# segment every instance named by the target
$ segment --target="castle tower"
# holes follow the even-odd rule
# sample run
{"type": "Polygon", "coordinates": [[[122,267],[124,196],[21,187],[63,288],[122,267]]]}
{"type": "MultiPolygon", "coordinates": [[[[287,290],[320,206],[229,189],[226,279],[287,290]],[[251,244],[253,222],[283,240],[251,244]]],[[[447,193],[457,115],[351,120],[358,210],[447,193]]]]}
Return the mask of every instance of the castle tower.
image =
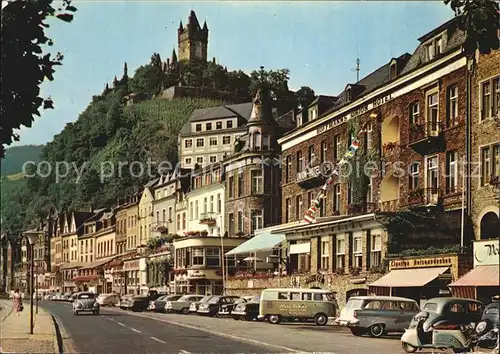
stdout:
{"type": "Polygon", "coordinates": [[[206,23],[201,27],[194,11],[191,11],[187,23],[184,27],[181,20],[178,30],[178,55],[179,61],[191,61],[196,60],[205,63],[207,60],[208,34],[209,31],[206,23]]]}

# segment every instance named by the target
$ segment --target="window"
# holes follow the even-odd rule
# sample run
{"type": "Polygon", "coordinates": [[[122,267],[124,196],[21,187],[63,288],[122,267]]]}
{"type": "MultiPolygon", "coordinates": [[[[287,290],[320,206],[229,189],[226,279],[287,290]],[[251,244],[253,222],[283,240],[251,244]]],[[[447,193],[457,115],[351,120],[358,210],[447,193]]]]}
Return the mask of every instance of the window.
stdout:
{"type": "Polygon", "coordinates": [[[330,268],[330,242],[328,241],[322,241],[321,244],[321,269],[325,269],[326,270],[330,268]]]}
{"type": "Polygon", "coordinates": [[[340,212],[341,196],[341,187],[340,183],[338,183],[334,185],[333,190],[333,212],[335,213],[340,212]]]}
{"type": "Polygon", "coordinates": [[[297,127],[301,126],[303,123],[302,113],[299,113],[296,117],[296,119],[297,127]]]}
{"type": "Polygon", "coordinates": [[[216,128],[217,130],[222,129],[222,122],[216,122],[216,128]]]}
{"type": "Polygon", "coordinates": [[[197,138],[196,141],[196,146],[199,147],[204,147],[204,138],[197,138]]]}
{"type": "Polygon", "coordinates": [[[212,130],[212,123],[206,123],[206,130],[208,131],[212,130]]]}
{"type": "Polygon", "coordinates": [[[173,209],[174,208],[170,207],[168,209],[168,219],[170,223],[172,220],[172,215],[173,209]]]}
{"type": "Polygon", "coordinates": [[[208,199],[206,196],[204,199],[203,213],[206,214],[208,210],[208,199]]]}
{"type": "Polygon", "coordinates": [[[289,154],[286,158],[285,171],[285,183],[290,183],[291,181],[291,175],[292,163],[292,159],[290,155],[289,154]]]}
{"type": "Polygon", "coordinates": [[[156,211],[156,223],[159,224],[160,218],[160,212],[158,211],[156,211]]]}
{"type": "Polygon", "coordinates": [[[352,204],[353,198],[353,193],[352,182],[350,181],[348,182],[347,191],[347,203],[348,205],[352,204]]]}
{"type": "Polygon", "coordinates": [[[481,148],[481,185],[485,185],[489,183],[491,176],[491,160],[490,153],[491,155],[491,150],[489,146],[481,148]]]}
{"type": "Polygon", "coordinates": [[[242,197],[244,194],[244,177],[243,173],[239,173],[238,176],[238,197],[242,197]]]}
{"type": "Polygon", "coordinates": [[[228,120],[226,123],[226,127],[227,129],[231,129],[233,126],[233,122],[232,120],[228,120]]]}
{"type": "Polygon", "coordinates": [[[500,177],[500,144],[497,144],[493,146],[493,169],[492,176],[495,177],[500,177]]]}
{"type": "Polygon", "coordinates": [[[297,172],[301,172],[303,169],[304,165],[303,160],[302,151],[297,151],[296,160],[297,158],[297,172]]]}
{"type": "Polygon", "coordinates": [[[491,93],[491,84],[489,80],[481,84],[481,118],[484,119],[491,117],[491,108],[492,104],[491,93]]]}
{"type": "Polygon", "coordinates": [[[457,191],[458,179],[458,155],[457,151],[449,151],[446,155],[446,189],[447,193],[453,193],[457,191]]]}
{"type": "Polygon", "coordinates": [[[218,137],[210,137],[209,140],[209,145],[212,146],[217,146],[218,141],[217,138],[218,137]]]}
{"type": "Polygon", "coordinates": [[[202,158],[204,157],[197,157],[196,160],[197,164],[203,164],[204,159],[202,158]]]}
{"type": "Polygon", "coordinates": [[[262,170],[252,170],[251,173],[251,182],[252,194],[263,194],[264,190],[263,189],[263,179],[262,170]]]}
{"type": "Polygon", "coordinates": [[[195,128],[196,130],[196,132],[201,132],[202,130],[202,124],[196,124],[195,128]]]}
{"type": "Polygon", "coordinates": [[[229,236],[234,236],[234,215],[235,214],[231,213],[228,216],[228,232],[229,236]]]}
{"type": "Polygon", "coordinates": [[[221,193],[217,194],[217,212],[220,214],[222,210],[222,205],[221,194],[219,194],[221,193]]]}
{"type": "Polygon", "coordinates": [[[351,88],[348,88],[346,91],[346,101],[348,102],[352,100],[351,88]]]}
{"type": "Polygon", "coordinates": [[[231,137],[229,136],[223,136],[223,144],[226,145],[230,144],[231,140],[231,137]]]}
{"type": "Polygon", "coordinates": [[[195,202],[195,220],[198,220],[199,218],[199,204],[197,199],[195,202]]]}
{"type": "Polygon", "coordinates": [[[480,87],[481,95],[481,100],[480,104],[481,108],[481,120],[500,115],[500,76],[496,77],[488,80],[481,83],[480,87]]]}
{"type": "Polygon", "coordinates": [[[390,80],[394,79],[395,77],[396,79],[397,73],[397,66],[395,62],[390,65],[390,80]]]}
{"type": "Polygon", "coordinates": [[[206,248],[206,263],[207,267],[216,267],[220,266],[220,249],[216,247],[212,247],[210,248],[206,248]]]}
{"type": "Polygon", "coordinates": [[[419,117],[420,111],[419,102],[415,102],[410,105],[410,111],[409,109],[410,117],[410,125],[417,125],[419,122],[419,117]]]}
{"type": "Polygon", "coordinates": [[[182,228],[183,230],[186,229],[186,212],[183,212],[182,215],[182,228]]]}
{"type": "Polygon", "coordinates": [[[302,207],[302,196],[300,195],[296,197],[296,216],[297,220],[300,220],[301,217],[303,212],[302,207]]]}
{"type": "Polygon", "coordinates": [[[366,202],[369,203],[373,203],[373,186],[372,179],[371,176],[368,180],[368,182],[366,194],[366,202]]]}
{"type": "Polygon", "coordinates": [[[439,157],[436,156],[428,158],[427,163],[427,188],[431,189],[431,193],[436,193],[439,186],[438,162],[438,158],[439,157]]]}
{"type": "Polygon", "coordinates": [[[372,143],[372,131],[373,127],[371,122],[368,122],[366,126],[366,127],[364,135],[365,151],[367,152],[371,149],[372,143]]]}
{"type": "Polygon", "coordinates": [[[259,229],[263,228],[263,217],[262,210],[254,210],[251,212],[251,216],[252,226],[251,224],[252,229],[251,232],[254,233],[254,231],[259,229]]]}
{"type": "Polygon", "coordinates": [[[409,188],[410,190],[414,190],[418,188],[419,184],[419,163],[414,163],[410,165],[409,184],[409,188]]]}
{"type": "Polygon", "coordinates": [[[229,198],[233,198],[234,194],[234,176],[230,176],[228,180],[228,196],[229,198]]]}
{"type": "Polygon", "coordinates": [[[353,267],[357,268],[361,268],[362,266],[362,255],[363,251],[362,250],[363,240],[362,235],[358,236],[354,236],[353,239],[352,251],[353,253],[353,264],[352,262],[353,267]]]}
{"type": "Polygon", "coordinates": [[[336,269],[343,269],[345,266],[345,240],[344,236],[337,236],[336,243],[336,269]]]}
{"type": "Polygon", "coordinates": [[[373,234],[375,235],[371,235],[370,258],[370,265],[373,267],[377,267],[381,265],[381,255],[382,239],[381,235],[379,235],[373,234]]]}
{"type": "Polygon", "coordinates": [[[289,198],[286,199],[285,208],[285,221],[286,223],[290,222],[292,208],[291,199],[289,198]]]}
{"type": "Polygon", "coordinates": [[[238,211],[237,215],[238,219],[238,232],[243,232],[244,228],[244,224],[243,213],[242,211],[238,211]]]}
{"type": "Polygon", "coordinates": [[[202,248],[193,248],[192,251],[192,265],[195,266],[204,266],[204,249],[202,248]]]}
{"type": "Polygon", "coordinates": [[[192,163],[192,159],[190,158],[185,158],[185,163],[186,165],[190,165],[192,163]]]}
{"type": "Polygon", "coordinates": [[[315,193],[311,191],[312,192],[308,192],[308,207],[311,207],[312,203],[312,202],[315,198],[315,193]]]}
{"type": "Polygon", "coordinates": [[[210,163],[214,163],[217,162],[217,156],[210,156],[210,163]]]}
{"type": "Polygon", "coordinates": [[[327,147],[327,143],[326,141],[322,141],[321,144],[321,149],[320,154],[321,152],[320,158],[320,162],[322,163],[326,161],[327,147]]]}
{"type": "Polygon", "coordinates": [[[180,230],[181,228],[181,215],[179,214],[177,214],[176,219],[177,226],[177,230],[180,230]]]}
{"type": "Polygon", "coordinates": [[[335,163],[339,161],[342,154],[341,149],[341,136],[339,135],[335,135],[333,139],[333,162],[335,163]]]}
{"type": "Polygon", "coordinates": [[[494,103],[493,107],[493,112],[496,117],[499,117],[500,115],[500,76],[493,79],[494,94],[494,99],[493,103],[494,103]]]}
{"type": "Polygon", "coordinates": [[[183,142],[185,142],[185,148],[191,148],[192,146],[192,139],[187,139],[183,142]]]}
{"type": "Polygon", "coordinates": [[[308,152],[308,162],[309,166],[312,166],[313,162],[314,164],[315,156],[314,145],[310,146],[309,145],[308,152]]]}
{"type": "Polygon", "coordinates": [[[454,86],[448,87],[447,92],[447,126],[450,127],[458,124],[458,88],[455,84],[454,86]]]}
{"type": "Polygon", "coordinates": [[[262,149],[265,150],[269,150],[270,148],[270,136],[268,135],[263,135],[262,138],[262,149]]]}
{"type": "Polygon", "coordinates": [[[438,129],[437,125],[439,121],[439,113],[438,96],[438,92],[434,92],[427,95],[427,121],[429,129],[434,131],[438,129]]]}
{"type": "Polygon", "coordinates": [[[431,60],[436,56],[442,53],[443,48],[443,44],[442,37],[438,37],[434,39],[427,45],[427,52],[428,60],[431,60]]]}
{"type": "Polygon", "coordinates": [[[261,134],[258,132],[257,132],[253,134],[253,143],[254,149],[259,150],[261,149],[261,134]]]}

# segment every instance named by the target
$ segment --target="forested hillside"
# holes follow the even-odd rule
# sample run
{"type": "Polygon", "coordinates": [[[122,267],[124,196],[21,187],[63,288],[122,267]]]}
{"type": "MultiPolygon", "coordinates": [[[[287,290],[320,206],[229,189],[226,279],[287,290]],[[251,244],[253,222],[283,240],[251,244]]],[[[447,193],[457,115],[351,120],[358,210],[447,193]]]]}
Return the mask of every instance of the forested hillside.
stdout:
{"type": "Polygon", "coordinates": [[[1,175],[4,176],[20,173],[22,169],[23,164],[27,161],[32,161],[37,162],[40,160],[40,156],[43,146],[44,145],[26,145],[22,146],[12,147],[6,149],[5,157],[0,161],[1,171],[1,175]]]}

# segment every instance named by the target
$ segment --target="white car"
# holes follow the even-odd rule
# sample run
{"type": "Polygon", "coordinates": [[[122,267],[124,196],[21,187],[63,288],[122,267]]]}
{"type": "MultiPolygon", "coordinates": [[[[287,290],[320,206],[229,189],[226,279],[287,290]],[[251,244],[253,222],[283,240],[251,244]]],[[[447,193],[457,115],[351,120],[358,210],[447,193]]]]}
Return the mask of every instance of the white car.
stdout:
{"type": "Polygon", "coordinates": [[[77,294],[74,301],[72,305],[74,315],[78,315],[82,312],[91,312],[95,315],[99,315],[100,310],[100,306],[96,299],[96,294],[89,292],[82,292],[77,294]]]}
{"type": "Polygon", "coordinates": [[[99,294],[96,301],[98,302],[100,306],[108,306],[112,307],[118,305],[120,301],[120,296],[117,294],[99,294]]]}

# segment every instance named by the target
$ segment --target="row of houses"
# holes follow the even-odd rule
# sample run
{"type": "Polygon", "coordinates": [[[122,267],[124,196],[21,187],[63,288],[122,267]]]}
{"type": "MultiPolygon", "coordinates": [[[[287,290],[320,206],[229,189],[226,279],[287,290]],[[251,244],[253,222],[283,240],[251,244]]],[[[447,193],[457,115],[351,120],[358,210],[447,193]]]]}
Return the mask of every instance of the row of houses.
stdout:
{"type": "Polygon", "coordinates": [[[196,110],[179,134],[179,166],[146,184],[141,192],[119,201],[115,208],[66,213],[50,218],[38,232],[45,241],[41,253],[46,256],[45,287],[64,291],[84,287],[95,290],[140,293],[152,288],[204,294],[229,293],[254,293],[271,286],[318,286],[333,289],[342,303],[351,295],[370,293],[413,297],[420,300],[449,293],[486,300],[498,292],[499,267],[498,256],[500,185],[500,92],[499,51],[467,59],[462,48],[465,36],[452,19],[421,37],[413,54],[406,53],[389,61],[357,82],[348,84],[338,96],[319,96],[310,105],[278,117],[267,92],[259,90],[253,102],[196,110]],[[333,169],[353,141],[353,133],[360,141],[360,146],[352,160],[327,187],[315,223],[304,222],[303,217],[333,169]]]}

